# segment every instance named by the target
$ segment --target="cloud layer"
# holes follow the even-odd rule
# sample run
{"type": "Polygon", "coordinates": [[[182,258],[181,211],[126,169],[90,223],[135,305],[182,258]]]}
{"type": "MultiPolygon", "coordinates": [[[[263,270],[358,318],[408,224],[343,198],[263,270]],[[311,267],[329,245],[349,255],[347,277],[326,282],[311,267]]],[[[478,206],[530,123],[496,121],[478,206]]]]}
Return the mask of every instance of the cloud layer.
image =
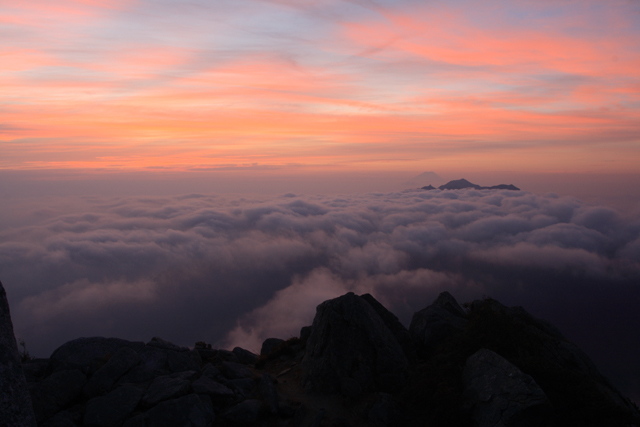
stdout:
{"type": "Polygon", "coordinates": [[[629,341],[640,321],[640,221],[625,219],[609,207],[585,205],[575,199],[506,191],[434,191],[349,195],[340,197],[287,195],[261,199],[236,198],[194,194],[180,197],[118,198],[55,198],[37,203],[23,201],[13,207],[14,226],[0,229],[0,270],[10,298],[16,331],[34,353],[44,357],[64,341],[81,336],[105,335],[145,341],[157,335],[187,346],[201,340],[228,347],[240,345],[257,351],[262,340],[271,336],[289,338],[312,321],[316,304],[346,292],[371,293],[408,324],[413,313],[431,303],[440,291],[449,290],[462,302],[490,295],[509,305],[522,305],[534,314],[556,323],[570,338],[578,343],[627,390],[639,390],[640,371],[634,361],[640,345],[629,341]]]}

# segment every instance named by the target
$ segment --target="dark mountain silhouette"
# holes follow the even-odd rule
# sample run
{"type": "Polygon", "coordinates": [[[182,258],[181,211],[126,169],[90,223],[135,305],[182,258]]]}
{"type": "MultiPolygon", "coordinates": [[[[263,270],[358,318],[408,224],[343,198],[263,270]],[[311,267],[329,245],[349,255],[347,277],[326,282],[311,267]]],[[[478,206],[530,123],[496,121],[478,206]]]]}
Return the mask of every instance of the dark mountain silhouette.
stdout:
{"type": "MultiPolygon", "coordinates": [[[[519,191],[520,189],[511,184],[502,184],[494,186],[486,187],[474,184],[463,178],[464,179],[452,180],[445,184],[438,187],[441,190],[455,190],[471,188],[481,190],[481,189],[498,190],[510,190],[519,191]]],[[[436,188],[431,185],[420,188],[426,190],[431,190],[436,188]]]]}
{"type": "Polygon", "coordinates": [[[15,422],[5,425],[32,425],[51,426],[124,427],[185,426],[202,427],[223,426],[454,426],[458,427],[519,426],[617,427],[640,425],[640,411],[599,373],[589,358],[550,324],[535,318],[520,307],[508,307],[488,298],[460,306],[450,293],[443,292],[434,303],[414,314],[409,330],[371,295],[346,294],[318,305],[313,325],[301,328],[300,338],[265,340],[260,356],[238,347],[229,352],[198,341],[192,350],[155,337],[145,344],[114,338],[81,338],[64,343],[47,359],[24,360],[20,370],[6,300],[0,283],[0,328],[14,345],[6,349],[12,357],[0,357],[0,387],[0,414],[15,422]]]}

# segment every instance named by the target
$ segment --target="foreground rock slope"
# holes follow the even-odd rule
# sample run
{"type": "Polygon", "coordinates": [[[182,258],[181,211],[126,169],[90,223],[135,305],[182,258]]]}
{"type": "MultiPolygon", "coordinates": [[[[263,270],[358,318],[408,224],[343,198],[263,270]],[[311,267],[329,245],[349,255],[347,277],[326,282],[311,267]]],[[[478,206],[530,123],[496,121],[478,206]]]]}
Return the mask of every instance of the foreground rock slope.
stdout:
{"type": "Polygon", "coordinates": [[[22,364],[39,426],[133,427],[152,426],[456,426],[640,426],[639,410],[599,373],[589,358],[550,324],[533,317],[520,307],[509,308],[490,298],[461,306],[449,293],[442,293],[434,303],[415,314],[409,330],[371,295],[347,294],[320,304],[312,325],[302,328],[300,337],[266,340],[260,356],[238,347],[229,352],[200,342],[192,349],[181,347],[156,337],[146,343],[110,338],[80,338],[64,344],[47,359],[35,359],[22,364]]]}
{"type": "Polygon", "coordinates": [[[6,293],[1,282],[0,285],[0,427],[19,427],[36,426],[36,421],[32,410],[30,397],[28,393],[15,338],[6,293]]]}

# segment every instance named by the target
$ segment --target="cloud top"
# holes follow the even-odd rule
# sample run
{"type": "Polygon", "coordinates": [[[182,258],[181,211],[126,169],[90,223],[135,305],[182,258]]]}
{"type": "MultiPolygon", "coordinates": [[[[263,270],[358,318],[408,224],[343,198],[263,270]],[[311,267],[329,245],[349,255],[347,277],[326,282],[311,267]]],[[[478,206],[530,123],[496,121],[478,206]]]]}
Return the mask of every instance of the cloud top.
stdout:
{"type": "Polygon", "coordinates": [[[440,291],[449,290],[462,302],[490,295],[508,304],[522,305],[539,316],[555,322],[572,339],[584,346],[601,364],[609,362],[614,352],[640,351],[623,338],[639,319],[636,307],[640,293],[640,220],[631,220],[606,207],[586,205],[572,198],[544,197],[521,191],[469,190],[446,191],[434,190],[330,196],[306,196],[291,194],[266,198],[237,198],[208,195],[134,198],[66,198],[46,209],[26,203],[22,214],[22,225],[0,230],[0,270],[11,300],[17,334],[28,342],[31,350],[42,357],[67,340],[82,336],[104,335],[145,341],[156,334],[186,346],[202,340],[226,347],[240,345],[257,351],[263,339],[272,336],[288,338],[312,321],[317,303],[350,291],[372,294],[408,324],[411,315],[432,302],[440,291]],[[608,350],[597,351],[596,339],[609,340],[608,350]]]}

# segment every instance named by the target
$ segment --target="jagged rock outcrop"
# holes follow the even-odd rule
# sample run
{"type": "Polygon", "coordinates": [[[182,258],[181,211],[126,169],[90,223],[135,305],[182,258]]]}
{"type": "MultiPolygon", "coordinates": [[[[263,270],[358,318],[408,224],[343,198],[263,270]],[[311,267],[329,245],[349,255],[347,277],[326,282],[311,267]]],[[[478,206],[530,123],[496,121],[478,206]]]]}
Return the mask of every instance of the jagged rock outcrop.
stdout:
{"type": "Polygon", "coordinates": [[[319,305],[313,322],[311,334],[308,339],[303,364],[305,375],[304,382],[309,389],[321,392],[340,392],[349,396],[357,396],[363,392],[378,389],[385,391],[397,389],[404,383],[408,362],[401,345],[371,304],[364,299],[351,292],[335,299],[327,301],[319,305]]]}
{"type": "Polygon", "coordinates": [[[469,307],[469,324],[467,330],[467,342],[475,346],[482,346],[492,350],[533,377],[538,385],[544,390],[554,407],[561,423],[565,425],[629,425],[633,422],[640,423],[640,413],[598,370],[589,357],[574,344],[569,341],[551,324],[534,317],[521,307],[507,307],[495,300],[489,298],[472,302],[469,307]]]}
{"type": "Polygon", "coordinates": [[[414,314],[409,329],[410,334],[420,355],[423,356],[437,345],[454,334],[458,334],[463,332],[468,322],[466,313],[449,292],[443,292],[438,297],[431,305],[420,311],[414,314]]]}
{"type": "Polygon", "coordinates": [[[84,337],[67,342],[54,351],[50,358],[52,367],[55,371],[73,369],[80,369],[86,374],[91,375],[98,369],[103,366],[108,359],[115,354],[123,347],[127,347],[139,352],[146,346],[141,342],[131,342],[126,340],[115,338],[93,337],[84,338],[84,337]]]}
{"type": "Polygon", "coordinates": [[[261,347],[260,356],[265,356],[272,352],[277,346],[284,342],[284,340],[283,339],[275,338],[267,338],[263,343],[261,347]]]}
{"type": "Polygon", "coordinates": [[[403,349],[405,355],[410,363],[414,363],[417,357],[413,340],[407,328],[401,324],[397,317],[386,308],[371,295],[369,294],[364,294],[360,297],[371,305],[394,336],[403,349]]]}
{"type": "Polygon", "coordinates": [[[464,386],[465,408],[470,411],[477,427],[492,427],[496,426],[515,427],[542,427],[554,425],[554,413],[550,402],[543,390],[538,386],[531,376],[525,374],[516,367],[497,354],[487,349],[481,349],[468,358],[462,375],[464,386]]]}
{"type": "Polygon", "coordinates": [[[22,367],[15,337],[5,290],[0,282],[0,414],[2,418],[1,425],[9,427],[36,426],[36,420],[22,367]]]}
{"type": "MultiPolygon", "coordinates": [[[[250,367],[237,361],[254,362],[258,356],[239,347],[232,352],[207,348],[190,350],[156,337],[146,344],[112,338],[92,337],[70,341],[54,351],[50,359],[33,360],[25,363],[30,379],[29,390],[34,401],[38,425],[52,427],[61,426],[116,427],[123,426],[212,426],[216,412],[225,413],[258,393],[258,375],[250,367]]],[[[267,385],[263,387],[266,397],[259,401],[261,405],[268,405],[273,416],[279,416],[277,409],[277,393],[267,385]]]]}
{"type": "Polygon", "coordinates": [[[301,329],[301,338],[269,341],[277,344],[259,358],[255,354],[238,347],[231,351],[214,348],[200,341],[192,350],[155,337],[146,343],[107,338],[83,338],[65,343],[48,359],[37,359],[23,363],[39,426],[53,427],[258,426],[421,426],[426,425],[468,427],[488,425],[510,427],[556,425],[573,427],[598,426],[625,427],[640,426],[640,415],[635,407],[600,374],[589,358],[549,323],[535,318],[520,307],[507,307],[488,297],[461,307],[451,294],[444,292],[432,304],[414,315],[410,331],[371,295],[358,296],[352,293],[319,304],[312,326],[301,329]]]}

